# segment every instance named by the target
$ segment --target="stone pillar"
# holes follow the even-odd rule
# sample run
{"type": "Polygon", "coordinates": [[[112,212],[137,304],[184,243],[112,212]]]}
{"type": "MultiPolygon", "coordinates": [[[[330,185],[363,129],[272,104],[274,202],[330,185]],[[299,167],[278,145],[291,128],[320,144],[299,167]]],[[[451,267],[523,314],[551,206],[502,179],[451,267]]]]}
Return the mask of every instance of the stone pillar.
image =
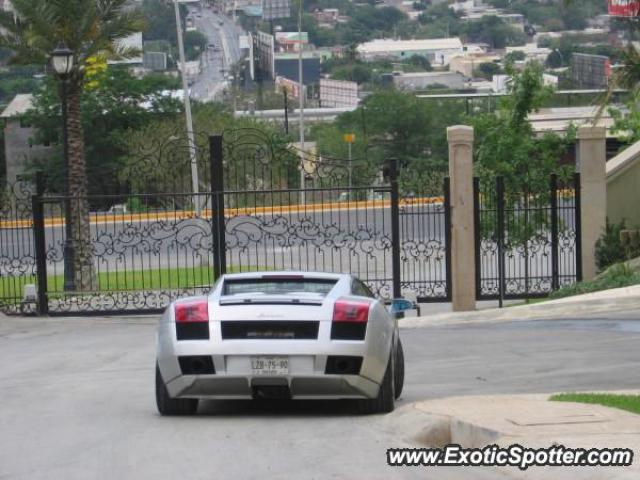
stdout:
{"type": "Polygon", "coordinates": [[[474,223],[473,166],[473,147],[474,133],[473,128],[466,126],[453,126],[447,128],[447,136],[449,144],[449,162],[451,213],[451,256],[452,302],[454,311],[470,311],[475,309],[476,303],[476,289],[474,223]]]}
{"type": "Polygon", "coordinates": [[[583,126],[578,129],[577,137],[578,141],[576,165],[581,177],[581,207],[582,255],[581,259],[583,279],[588,280],[593,278],[597,272],[595,257],[595,243],[604,231],[606,223],[606,131],[605,127],[583,126]]]}

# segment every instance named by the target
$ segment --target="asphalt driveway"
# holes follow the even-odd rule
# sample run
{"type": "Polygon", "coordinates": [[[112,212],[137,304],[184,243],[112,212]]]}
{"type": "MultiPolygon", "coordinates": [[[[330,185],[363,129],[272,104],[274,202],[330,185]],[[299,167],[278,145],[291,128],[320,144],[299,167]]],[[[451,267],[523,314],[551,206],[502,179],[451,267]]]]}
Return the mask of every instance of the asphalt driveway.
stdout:
{"type": "MultiPolygon", "coordinates": [[[[406,388],[398,411],[386,416],[359,417],[347,403],[335,402],[268,404],[237,402],[205,402],[195,418],[163,418],[156,414],[153,395],[154,341],[154,318],[0,319],[0,479],[64,478],[69,479],[279,478],[429,478],[423,468],[387,468],[385,461],[386,448],[413,445],[403,429],[408,425],[407,404],[427,398],[469,394],[543,392],[563,390],[638,388],[640,356],[640,313],[629,312],[583,320],[557,320],[430,327],[403,331],[407,367],[406,388]]],[[[504,478],[503,473],[488,469],[438,469],[438,478],[504,478]]]]}

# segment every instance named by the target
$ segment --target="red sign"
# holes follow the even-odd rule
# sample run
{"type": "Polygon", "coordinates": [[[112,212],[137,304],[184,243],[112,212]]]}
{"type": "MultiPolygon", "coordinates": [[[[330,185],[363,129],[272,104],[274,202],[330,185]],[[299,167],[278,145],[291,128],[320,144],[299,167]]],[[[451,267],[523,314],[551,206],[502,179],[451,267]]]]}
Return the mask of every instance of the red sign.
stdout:
{"type": "Polygon", "coordinates": [[[640,15],[640,0],[608,0],[608,11],[609,15],[616,16],[632,17],[640,15]]]}

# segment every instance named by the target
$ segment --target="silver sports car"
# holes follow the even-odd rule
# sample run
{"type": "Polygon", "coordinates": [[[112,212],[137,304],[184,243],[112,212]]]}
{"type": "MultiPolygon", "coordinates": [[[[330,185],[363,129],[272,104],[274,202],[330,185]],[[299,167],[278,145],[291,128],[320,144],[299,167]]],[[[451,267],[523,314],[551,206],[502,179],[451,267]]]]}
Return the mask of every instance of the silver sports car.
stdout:
{"type": "Polygon", "coordinates": [[[391,412],[402,390],[404,379],[404,358],[394,309],[405,310],[407,301],[397,300],[389,311],[365,284],[351,275],[301,272],[259,272],[222,275],[208,296],[184,298],[171,304],[160,318],[157,337],[156,400],[158,411],[164,415],[193,414],[197,409],[199,399],[279,399],[356,399],[361,413],[391,412]]]}

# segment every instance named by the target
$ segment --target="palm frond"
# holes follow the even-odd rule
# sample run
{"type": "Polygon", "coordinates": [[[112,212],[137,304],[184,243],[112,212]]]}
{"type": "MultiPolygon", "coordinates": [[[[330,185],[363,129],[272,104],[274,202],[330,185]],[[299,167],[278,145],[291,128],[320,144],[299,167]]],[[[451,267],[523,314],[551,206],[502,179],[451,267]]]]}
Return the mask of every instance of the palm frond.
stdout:
{"type": "Polygon", "coordinates": [[[13,52],[12,61],[16,63],[46,63],[51,51],[62,41],[75,53],[77,69],[76,78],[81,81],[83,74],[83,69],[87,59],[97,55],[103,55],[111,59],[129,58],[140,55],[140,51],[124,45],[119,41],[145,29],[145,23],[140,11],[129,9],[129,0],[12,0],[17,17],[0,11],[0,46],[13,52]]]}

